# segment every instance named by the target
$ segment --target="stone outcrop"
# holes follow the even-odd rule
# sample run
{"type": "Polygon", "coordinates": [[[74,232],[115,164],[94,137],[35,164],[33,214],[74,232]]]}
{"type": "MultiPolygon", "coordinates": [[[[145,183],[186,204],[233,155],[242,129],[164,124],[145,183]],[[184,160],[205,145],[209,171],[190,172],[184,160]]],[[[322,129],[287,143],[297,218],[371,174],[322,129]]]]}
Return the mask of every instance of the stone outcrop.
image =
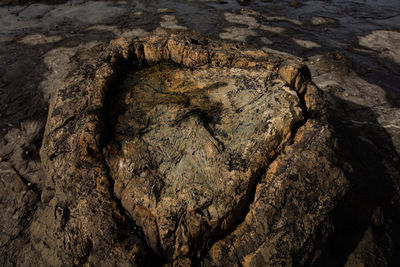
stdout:
{"type": "Polygon", "coordinates": [[[99,45],[75,58],[74,67],[52,99],[41,151],[41,156],[47,179],[45,190],[41,193],[41,201],[31,227],[31,250],[40,254],[51,265],[98,264],[115,266],[154,264],[225,266],[240,264],[250,266],[312,263],[331,231],[330,216],[334,207],[347,190],[347,181],[335,151],[335,136],[327,122],[324,102],[317,87],[311,81],[309,71],[301,61],[293,57],[269,54],[235,44],[212,40],[197,35],[162,34],[144,38],[115,40],[108,45],[99,45]]]}

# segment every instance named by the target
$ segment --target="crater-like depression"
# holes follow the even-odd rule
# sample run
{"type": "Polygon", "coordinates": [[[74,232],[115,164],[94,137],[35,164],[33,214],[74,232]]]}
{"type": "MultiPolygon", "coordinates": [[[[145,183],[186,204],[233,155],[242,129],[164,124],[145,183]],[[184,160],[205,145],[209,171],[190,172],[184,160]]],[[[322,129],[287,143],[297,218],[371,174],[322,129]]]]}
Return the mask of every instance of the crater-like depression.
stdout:
{"type": "Polygon", "coordinates": [[[74,264],[106,259],[110,265],[120,262],[140,265],[148,255],[155,255],[163,262],[172,262],[181,264],[200,263],[211,247],[239,230],[249,215],[259,213],[255,210],[256,193],[261,183],[267,183],[265,176],[272,163],[285,153],[287,147],[292,146],[298,129],[304,126],[310,115],[319,114],[320,106],[316,88],[310,81],[308,69],[296,58],[270,54],[229,43],[206,39],[200,36],[172,35],[129,40],[116,40],[107,45],[94,47],[75,58],[73,68],[52,99],[41,152],[42,161],[47,177],[47,187],[43,194],[43,202],[48,203],[48,215],[56,214],[55,221],[47,231],[53,234],[63,260],[74,264]]]}
{"type": "Polygon", "coordinates": [[[190,68],[170,63],[160,63],[140,70],[128,71],[111,102],[111,115],[108,123],[112,133],[104,152],[114,182],[114,192],[133,219],[143,230],[152,248],[174,258],[187,253],[194,248],[201,250],[210,238],[227,233],[234,224],[243,217],[248,203],[262,172],[279,151],[282,145],[289,139],[294,126],[303,120],[302,111],[297,93],[270,71],[260,67],[251,69],[209,66],[190,68]]]}

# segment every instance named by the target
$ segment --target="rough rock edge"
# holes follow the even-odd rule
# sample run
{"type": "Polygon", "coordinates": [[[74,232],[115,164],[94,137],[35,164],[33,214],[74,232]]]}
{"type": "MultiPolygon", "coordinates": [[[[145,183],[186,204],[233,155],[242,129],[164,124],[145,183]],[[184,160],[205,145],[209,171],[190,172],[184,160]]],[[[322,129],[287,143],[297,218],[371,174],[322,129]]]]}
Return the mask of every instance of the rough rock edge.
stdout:
{"type": "MultiPolygon", "coordinates": [[[[162,61],[170,61],[189,67],[196,67],[204,65],[213,65],[231,67],[261,67],[279,74],[299,95],[304,101],[304,110],[308,119],[317,119],[321,125],[326,126],[325,103],[320,96],[320,90],[311,83],[308,68],[298,59],[287,56],[269,54],[230,43],[218,41],[210,41],[198,35],[171,34],[130,40],[120,39],[111,42],[108,46],[100,45],[81,55],[81,59],[76,59],[75,70],[68,76],[64,86],[59,88],[51,103],[41,153],[42,162],[47,175],[47,189],[42,196],[42,211],[54,217],[54,225],[48,224],[41,231],[55,242],[48,248],[58,251],[53,263],[62,263],[67,265],[89,263],[115,264],[130,263],[141,265],[148,251],[140,238],[140,233],[133,228],[129,218],[120,207],[118,201],[113,195],[112,182],[102,155],[104,129],[102,124],[104,113],[103,100],[109,96],[111,86],[126,65],[144,66],[162,61]],[[121,229],[130,234],[122,237],[121,229]]],[[[209,258],[203,263],[216,264],[222,263],[209,258]]],[[[179,259],[174,264],[189,263],[188,259],[179,259]]],[[[309,128],[306,123],[301,128],[309,128]]],[[[37,217],[38,225],[42,224],[37,217]]],[[[333,198],[340,198],[340,194],[333,198]]]]}

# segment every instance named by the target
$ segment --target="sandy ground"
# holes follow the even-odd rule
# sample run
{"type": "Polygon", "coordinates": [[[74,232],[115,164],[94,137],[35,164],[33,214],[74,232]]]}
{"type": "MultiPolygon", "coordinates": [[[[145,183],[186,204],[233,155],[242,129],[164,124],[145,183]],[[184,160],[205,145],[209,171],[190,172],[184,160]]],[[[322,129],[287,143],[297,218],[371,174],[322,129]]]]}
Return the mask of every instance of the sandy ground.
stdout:
{"type": "MultiPolygon", "coordinates": [[[[341,145],[349,162],[361,167],[355,169],[362,177],[364,167],[370,174],[365,181],[354,180],[354,188],[362,192],[349,197],[357,204],[364,205],[361,209],[355,204],[339,214],[340,218],[347,216],[339,230],[319,262],[323,263],[334,257],[339,265],[353,265],[369,263],[388,263],[388,251],[397,247],[396,238],[400,233],[394,226],[398,216],[392,214],[399,205],[398,178],[400,142],[400,2],[395,0],[337,1],[282,1],[268,0],[260,1],[208,0],[94,1],[75,0],[69,1],[32,1],[2,0],[0,4],[0,176],[4,185],[1,191],[2,196],[13,190],[15,183],[20,183],[19,189],[8,196],[15,204],[30,210],[34,210],[44,185],[38,152],[46,119],[49,100],[68,72],[70,59],[80,50],[120,37],[144,36],[161,27],[180,31],[193,30],[219,38],[242,42],[266,51],[292,54],[303,58],[310,68],[314,82],[323,90],[330,104],[330,118],[342,141],[341,145]],[[35,196],[25,200],[17,199],[17,191],[34,192],[35,196]],[[386,183],[390,184],[391,194],[387,193],[386,183]]],[[[24,225],[8,231],[6,226],[21,223],[19,218],[12,219],[16,209],[6,208],[0,200],[1,209],[5,211],[1,230],[0,247],[6,246],[19,237],[29,222],[29,215],[25,218],[24,225]]]]}

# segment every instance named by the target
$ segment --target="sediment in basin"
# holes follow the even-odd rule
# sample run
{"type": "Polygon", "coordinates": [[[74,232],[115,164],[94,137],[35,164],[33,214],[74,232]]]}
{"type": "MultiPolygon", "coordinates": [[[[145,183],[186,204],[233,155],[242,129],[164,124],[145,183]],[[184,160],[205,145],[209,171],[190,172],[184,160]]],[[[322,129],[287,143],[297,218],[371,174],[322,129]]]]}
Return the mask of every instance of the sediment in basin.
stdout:
{"type": "Polygon", "coordinates": [[[304,119],[297,94],[285,82],[264,68],[213,67],[187,68],[183,66],[164,63],[129,73],[113,102],[114,118],[113,140],[109,142],[105,153],[114,181],[114,192],[136,223],[141,226],[152,248],[170,258],[187,256],[206,247],[208,239],[213,235],[226,233],[241,216],[250,193],[254,188],[257,176],[290,138],[293,127],[304,119]]]}

